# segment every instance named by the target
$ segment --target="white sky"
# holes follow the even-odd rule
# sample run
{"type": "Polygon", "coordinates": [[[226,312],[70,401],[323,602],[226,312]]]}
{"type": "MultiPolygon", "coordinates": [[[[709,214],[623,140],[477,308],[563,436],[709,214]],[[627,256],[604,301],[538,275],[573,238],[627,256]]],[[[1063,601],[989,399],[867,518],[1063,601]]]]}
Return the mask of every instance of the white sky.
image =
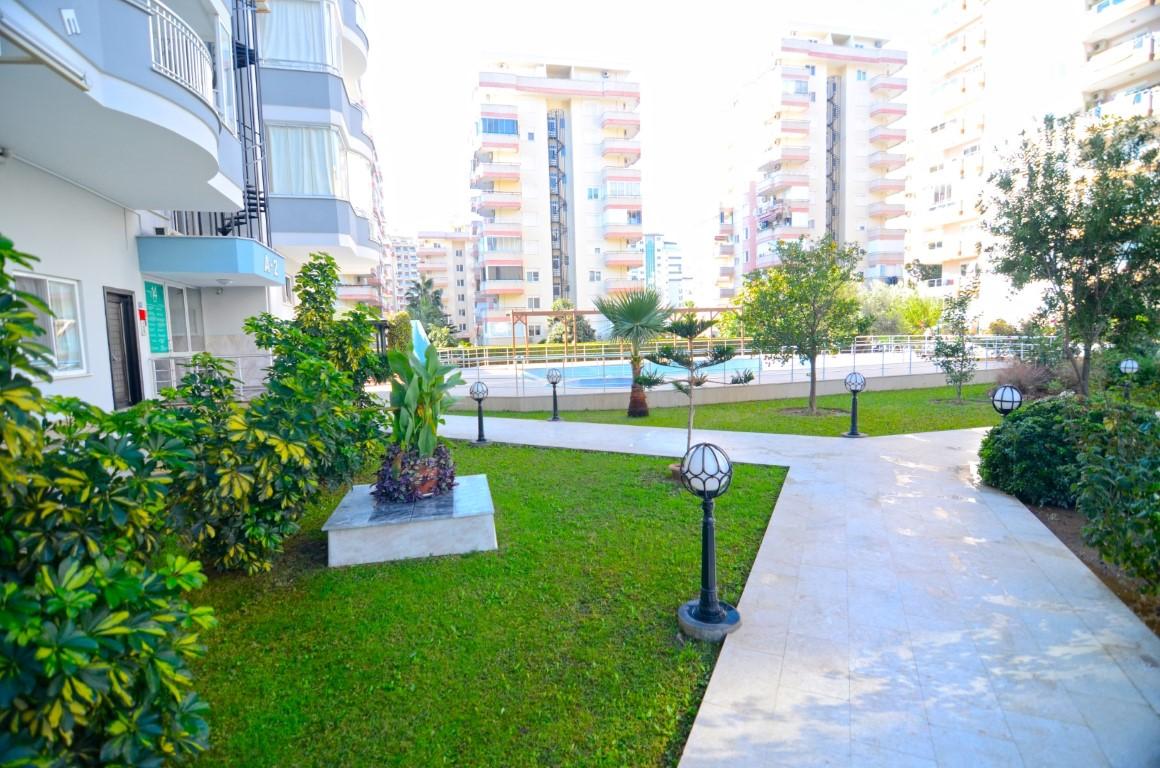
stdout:
{"type": "MultiPolygon", "coordinates": [[[[596,0],[549,3],[542,0],[444,1],[365,0],[371,44],[370,67],[363,84],[385,182],[384,194],[388,231],[399,235],[464,223],[470,219],[468,180],[474,113],[473,91],[481,64],[499,58],[573,60],[629,67],[641,85],[642,190],[645,228],[679,242],[690,273],[711,265],[713,222],[722,189],[723,163],[731,132],[729,108],[740,83],[757,75],[770,62],[773,49],[786,28],[825,25],[883,37],[910,54],[908,102],[920,110],[934,0],[596,0]]],[[[997,47],[1010,48],[1011,66],[1002,70],[1007,81],[1027,75],[1012,111],[1032,108],[1027,95],[1054,87],[1079,91],[1070,78],[1029,72],[1025,26],[1013,23],[1012,43],[996,39],[997,47]]],[[[1040,25],[1050,16],[1048,34],[1083,52],[1072,30],[1062,30],[1061,11],[1082,11],[1082,0],[997,0],[1010,10],[1030,13],[1040,25]]]]}

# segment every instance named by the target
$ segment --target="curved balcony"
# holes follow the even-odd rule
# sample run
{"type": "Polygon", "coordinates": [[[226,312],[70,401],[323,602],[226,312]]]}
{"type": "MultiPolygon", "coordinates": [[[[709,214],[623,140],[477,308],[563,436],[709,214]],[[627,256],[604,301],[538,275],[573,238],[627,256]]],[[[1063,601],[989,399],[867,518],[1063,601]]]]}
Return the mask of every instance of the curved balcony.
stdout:
{"type": "Polygon", "coordinates": [[[906,186],[906,180],[901,178],[880,177],[871,180],[868,186],[870,192],[874,194],[887,195],[903,192],[906,186]]]}
{"type": "Polygon", "coordinates": [[[642,280],[624,279],[617,279],[612,278],[604,280],[604,289],[606,293],[611,294],[625,293],[633,291],[643,290],[646,286],[646,282],[642,280]]]}
{"type": "Polygon", "coordinates": [[[621,101],[634,107],[639,103],[640,91],[639,83],[609,78],[591,79],[560,78],[517,74],[509,72],[480,72],[478,80],[480,88],[547,95],[551,98],[572,97],[621,101]]]}
{"type": "Polygon", "coordinates": [[[1087,10],[1085,28],[1089,30],[1087,38],[1089,42],[1115,38],[1146,26],[1160,18],[1160,6],[1153,0],[1098,0],[1087,10]]]}
{"type": "Polygon", "coordinates": [[[904,204],[881,202],[872,202],[868,208],[868,214],[871,218],[882,219],[889,219],[904,215],[906,213],[904,204]]]}
{"type": "Polygon", "coordinates": [[[870,142],[879,147],[886,149],[892,148],[906,140],[906,132],[904,129],[881,125],[871,128],[869,135],[870,142]]]}
{"type": "Polygon", "coordinates": [[[269,201],[269,213],[274,245],[278,251],[288,258],[304,263],[312,252],[325,251],[331,254],[339,264],[341,273],[361,274],[379,266],[384,245],[373,239],[370,220],[355,211],[348,201],[331,197],[300,197],[271,195],[269,201]]]}
{"type": "Polygon", "coordinates": [[[605,112],[602,116],[601,127],[605,130],[614,130],[624,132],[624,138],[633,138],[638,134],[640,127],[640,118],[639,114],[632,112],[615,111],[605,112]]]}
{"type": "Polygon", "coordinates": [[[341,0],[342,32],[342,56],[345,75],[353,81],[357,81],[366,72],[368,61],[369,42],[365,27],[366,23],[364,10],[360,0],[341,0]]]}
{"type": "Polygon", "coordinates": [[[763,229],[759,229],[756,239],[758,244],[775,241],[785,241],[796,240],[802,237],[810,237],[813,231],[807,227],[787,225],[780,226],[771,226],[763,229]]]}
{"type": "Polygon", "coordinates": [[[635,268],[642,267],[644,263],[644,252],[637,250],[615,250],[615,251],[604,251],[604,265],[610,267],[635,268]]]}
{"type": "Polygon", "coordinates": [[[479,259],[481,266],[486,267],[494,266],[513,267],[518,267],[522,268],[524,265],[524,258],[521,252],[515,251],[488,251],[480,254],[479,259]]]}
{"type": "Polygon", "coordinates": [[[308,122],[329,123],[345,131],[350,139],[363,145],[362,154],[369,158],[373,156],[374,142],[368,131],[369,121],[364,110],[350,100],[344,80],[333,72],[269,67],[260,70],[264,119],[268,122],[302,123],[304,113],[311,116],[308,122]],[[341,124],[337,124],[333,118],[341,114],[341,124]]]}
{"type": "Polygon", "coordinates": [[[614,162],[618,165],[630,165],[634,163],[640,158],[641,150],[639,141],[635,139],[607,138],[601,144],[601,155],[605,160],[614,162]]]}
{"type": "Polygon", "coordinates": [[[479,133],[476,139],[476,145],[477,151],[486,152],[518,152],[519,148],[519,134],[479,133]]]}
{"type": "Polygon", "coordinates": [[[803,66],[786,65],[781,68],[782,79],[786,81],[808,81],[812,75],[807,67],[803,66]]]}
{"type": "Polygon", "coordinates": [[[887,95],[892,97],[907,91],[907,78],[888,75],[880,75],[871,79],[869,83],[869,88],[872,94],[878,96],[887,95]]]}
{"type": "Polygon", "coordinates": [[[881,170],[894,170],[903,167],[906,161],[905,155],[898,153],[892,153],[883,151],[879,151],[871,154],[868,159],[870,167],[881,170]]]}
{"type": "Polygon", "coordinates": [[[59,7],[44,3],[4,3],[0,18],[4,34],[4,66],[0,66],[0,91],[5,106],[0,111],[0,142],[9,152],[131,208],[225,211],[242,207],[240,144],[225,128],[214,107],[213,63],[206,43],[191,24],[158,0],[135,2],[83,3],[71,8],[84,34],[68,34],[59,7]]]}
{"type": "Polygon", "coordinates": [[[903,103],[888,101],[879,101],[872,104],[869,114],[871,118],[882,125],[888,125],[893,123],[906,116],[907,112],[907,105],[903,103]]]}

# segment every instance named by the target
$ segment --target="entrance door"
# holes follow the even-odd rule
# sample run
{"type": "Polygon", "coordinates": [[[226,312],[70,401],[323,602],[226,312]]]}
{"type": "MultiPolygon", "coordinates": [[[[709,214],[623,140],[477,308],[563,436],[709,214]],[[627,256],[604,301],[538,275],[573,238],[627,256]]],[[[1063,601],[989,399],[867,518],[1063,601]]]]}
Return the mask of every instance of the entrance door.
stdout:
{"type": "Polygon", "coordinates": [[[119,409],[128,407],[142,400],[142,386],[139,355],[133,307],[133,297],[131,293],[105,288],[105,307],[114,407],[119,409]]]}

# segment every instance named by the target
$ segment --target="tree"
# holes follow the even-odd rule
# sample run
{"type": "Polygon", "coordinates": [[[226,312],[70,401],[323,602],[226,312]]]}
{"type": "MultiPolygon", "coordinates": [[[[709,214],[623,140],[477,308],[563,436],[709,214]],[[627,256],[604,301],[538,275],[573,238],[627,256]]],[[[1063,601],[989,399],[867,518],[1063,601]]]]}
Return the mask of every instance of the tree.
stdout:
{"type": "Polygon", "coordinates": [[[938,299],[925,297],[912,293],[907,296],[901,303],[900,310],[900,316],[904,330],[909,334],[923,334],[937,325],[943,312],[943,305],[938,299]]]}
{"type": "Polygon", "coordinates": [[[726,345],[714,346],[705,357],[698,358],[693,354],[693,340],[715,325],[715,320],[702,319],[690,312],[671,320],[665,327],[666,332],[686,341],[685,349],[670,345],[664,345],[654,354],[646,355],[646,359],[660,366],[684,368],[687,373],[686,379],[671,382],[676,389],[686,395],[689,401],[686,451],[691,448],[695,406],[694,401],[694,390],[707,382],[707,375],[702,371],[713,366],[723,364],[734,357],[734,352],[726,345]]]}
{"type": "Polygon", "coordinates": [[[719,335],[724,338],[742,338],[744,330],[739,313],[735,310],[729,310],[719,314],[716,321],[716,329],[719,335]]]}
{"type": "Polygon", "coordinates": [[[972,283],[956,295],[945,299],[942,317],[942,326],[947,335],[941,335],[936,341],[933,355],[936,366],[944,372],[948,384],[956,388],[956,400],[960,405],[963,401],[962,392],[963,386],[972,380],[977,366],[973,348],[966,340],[968,329],[974,318],[969,316],[970,305],[977,290],[977,283],[972,283]]]}
{"type": "MultiPolygon", "coordinates": [[[[588,342],[596,340],[596,333],[587,319],[582,315],[575,315],[574,320],[575,334],[576,338],[573,338],[573,316],[569,314],[561,317],[552,317],[548,325],[547,338],[547,343],[567,343],[588,342]]],[[[553,311],[566,311],[575,309],[575,305],[569,299],[559,299],[554,301],[551,307],[553,311]]]]}
{"type": "Polygon", "coordinates": [[[598,297],[594,302],[595,307],[610,321],[612,337],[629,343],[631,347],[630,359],[632,382],[627,415],[631,417],[646,417],[649,412],[645,390],[640,380],[642,363],[641,346],[664,331],[671,310],[665,305],[659,293],[654,288],[643,288],[616,295],[598,297]]]}
{"type": "Polygon", "coordinates": [[[443,312],[443,302],[442,289],[435,288],[433,278],[421,278],[408,291],[406,295],[407,309],[412,320],[419,320],[423,325],[429,339],[438,334],[437,328],[447,328],[449,338],[451,330],[447,315],[443,312]]]}
{"type": "Polygon", "coordinates": [[[828,236],[815,241],[800,240],[788,243],[778,243],[779,265],[749,274],[740,299],[745,327],[752,334],[754,349],[784,361],[796,356],[810,367],[809,410],[816,415],[817,357],[825,351],[848,341],[858,332],[860,314],[855,282],[861,277],[857,270],[863,254],[856,245],[841,246],[828,236]]]}
{"type": "Polygon", "coordinates": [[[1062,334],[1062,349],[1077,378],[1080,394],[1088,394],[1093,350],[1120,321],[1141,316],[1155,318],[1160,311],[1160,125],[1152,118],[1107,119],[1084,129],[1078,117],[1047,117],[1034,136],[1024,134],[1017,150],[1005,160],[1005,167],[990,176],[994,194],[984,207],[985,228],[997,241],[988,249],[996,272],[1009,278],[1017,289],[1033,283],[1044,285],[1042,315],[1054,321],[1062,334]]]}
{"type": "Polygon", "coordinates": [[[881,284],[877,284],[859,293],[860,310],[864,319],[864,329],[866,333],[882,335],[895,335],[904,333],[902,314],[902,306],[906,294],[898,288],[881,284]]]}

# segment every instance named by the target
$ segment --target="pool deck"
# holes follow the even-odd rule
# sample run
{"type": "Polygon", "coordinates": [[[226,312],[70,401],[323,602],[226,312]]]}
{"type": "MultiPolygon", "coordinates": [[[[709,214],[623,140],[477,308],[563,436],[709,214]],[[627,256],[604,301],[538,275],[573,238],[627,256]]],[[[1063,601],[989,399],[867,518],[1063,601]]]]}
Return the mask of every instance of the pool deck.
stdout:
{"type": "MultiPolygon", "coordinates": [[[[705,766],[1053,766],[1160,767],[1160,640],[1018,500],[978,484],[974,468],[983,428],[857,440],[701,430],[694,437],[722,445],[736,462],[788,466],[789,473],[739,602],[743,627],[725,640],[680,762],[686,768],[705,766]]],[[[496,442],[674,457],[684,453],[685,430],[488,418],[487,437],[496,442]]],[[[448,416],[445,436],[474,439],[475,418],[448,416]]],[[[728,495],[719,504],[718,525],[728,526],[728,495]]]]}

